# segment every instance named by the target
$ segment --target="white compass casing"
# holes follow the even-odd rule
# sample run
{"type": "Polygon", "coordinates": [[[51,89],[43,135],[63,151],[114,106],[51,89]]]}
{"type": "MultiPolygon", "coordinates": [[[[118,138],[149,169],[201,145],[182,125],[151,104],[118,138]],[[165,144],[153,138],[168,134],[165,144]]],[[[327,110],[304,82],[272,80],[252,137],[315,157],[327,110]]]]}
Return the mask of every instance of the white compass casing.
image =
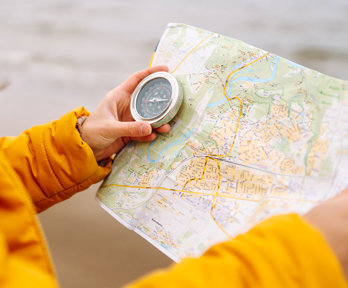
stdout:
{"type": "Polygon", "coordinates": [[[130,106],[131,113],[135,121],[142,121],[147,122],[153,126],[151,127],[157,128],[167,123],[173,119],[179,110],[183,100],[183,95],[182,90],[180,85],[176,79],[173,75],[167,72],[155,72],[142,80],[138,85],[134,91],[131,97],[131,101],[130,106]],[[162,111],[157,115],[150,118],[146,118],[142,116],[137,109],[137,100],[140,93],[143,87],[150,82],[158,78],[162,78],[167,80],[171,87],[170,104],[162,111]]]}

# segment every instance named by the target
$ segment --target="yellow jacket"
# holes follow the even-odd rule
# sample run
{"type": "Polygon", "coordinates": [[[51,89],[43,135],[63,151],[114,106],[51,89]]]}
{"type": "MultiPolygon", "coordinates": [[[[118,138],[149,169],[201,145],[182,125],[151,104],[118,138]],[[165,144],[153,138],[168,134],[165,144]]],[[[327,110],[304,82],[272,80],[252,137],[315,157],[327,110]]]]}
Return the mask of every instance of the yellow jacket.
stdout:
{"type": "MultiPolygon", "coordinates": [[[[56,121],[29,129],[17,137],[0,138],[0,287],[25,287],[46,288],[57,287],[54,273],[38,222],[35,214],[103,179],[110,172],[110,163],[105,167],[98,166],[91,149],[81,139],[75,127],[77,118],[89,114],[85,109],[81,108],[75,110],[56,121]]],[[[274,217],[264,222],[245,234],[239,236],[235,239],[212,247],[199,259],[186,259],[167,270],[158,271],[128,287],[347,287],[342,271],[335,257],[319,233],[296,215],[274,217]]]]}

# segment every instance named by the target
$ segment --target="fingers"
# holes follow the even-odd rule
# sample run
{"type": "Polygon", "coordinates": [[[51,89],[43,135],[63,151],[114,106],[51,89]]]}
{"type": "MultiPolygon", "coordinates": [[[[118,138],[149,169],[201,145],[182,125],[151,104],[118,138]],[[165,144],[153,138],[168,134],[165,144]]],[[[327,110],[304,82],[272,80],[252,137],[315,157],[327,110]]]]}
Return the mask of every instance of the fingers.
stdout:
{"type": "Polygon", "coordinates": [[[170,126],[169,124],[165,124],[158,128],[156,128],[154,129],[156,133],[152,132],[150,135],[143,137],[137,138],[133,138],[131,139],[140,142],[150,142],[154,140],[157,136],[156,132],[157,133],[167,133],[169,132],[171,127],[170,126]]]}
{"type": "Polygon", "coordinates": [[[121,85],[122,89],[129,93],[133,93],[134,90],[139,83],[146,77],[153,73],[162,71],[164,72],[168,72],[168,67],[164,65],[159,65],[161,66],[156,66],[152,67],[139,71],[135,73],[131,76],[124,82],[121,85]]]}
{"type": "Polygon", "coordinates": [[[152,133],[149,135],[144,137],[136,138],[132,138],[132,140],[139,142],[151,142],[155,140],[157,136],[156,133],[152,133]]]}
{"type": "MultiPolygon", "coordinates": [[[[155,132],[152,132],[152,126],[145,122],[141,122],[131,121],[129,122],[116,122],[111,131],[111,136],[116,138],[123,137],[131,137],[131,139],[141,142],[150,142],[154,140],[157,136],[155,132]]],[[[154,129],[158,133],[166,133],[170,131],[170,124],[165,124],[158,128],[154,129]]]]}
{"type": "Polygon", "coordinates": [[[161,133],[167,133],[169,132],[171,127],[170,126],[169,124],[165,124],[163,125],[158,128],[154,129],[156,132],[161,133]]]}
{"type": "Polygon", "coordinates": [[[151,125],[145,122],[133,122],[135,121],[127,122],[121,122],[117,121],[113,127],[111,132],[112,136],[116,138],[123,137],[142,137],[151,135],[152,131],[152,129],[151,125]]]}
{"type": "MultiPolygon", "coordinates": [[[[112,137],[118,138],[121,137],[130,137],[134,140],[138,141],[143,142],[153,141],[156,137],[156,133],[152,131],[152,126],[145,122],[129,121],[131,122],[123,122],[117,121],[110,130],[108,134],[112,137]]],[[[166,133],[170,131],[170,124],[166,124],[154,130],[158,133],[166,133]]]]}
{"type": "Polygon", "coordinates": [[[132,140],[140,142],[151,142],[155,140],[157,136],[156,132],[157,133],[167,133],[169,132],[171,127],[170,126],[169,124],[165,124],[158,128],[156,128],[154,129],[156,133],[152,132],[151,134],[147,136],[141,137],[135,138],[137,137],[132,137],[132,140]]]}
{"type": "Polygon", "coordinates": [[[341,192],[339,193],[342,195],[348,195],[348,187],[347,187],[341,192]]]}

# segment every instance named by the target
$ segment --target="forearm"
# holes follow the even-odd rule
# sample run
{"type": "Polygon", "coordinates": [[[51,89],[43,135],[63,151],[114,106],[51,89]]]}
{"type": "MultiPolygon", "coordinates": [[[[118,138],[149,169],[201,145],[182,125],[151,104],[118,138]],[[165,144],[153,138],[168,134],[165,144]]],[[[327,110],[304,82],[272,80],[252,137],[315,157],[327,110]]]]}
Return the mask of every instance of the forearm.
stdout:
{"type": "Polygon", "coordinates": [[[347,287],[342,271],[335,257],[319,232],[314,229],[296,215],[274,217],[258,225],[247,233],[240,235],[234,239],[214,246],[198,259],[191,258],[185,259],[179,264],[173,266],[169,269],[156,272],[129,286],[130,287],[347,287]]]}
{"type": "Polygon", "coordinates": [[[81,108],[73,111],[65,115],[60,119],[43,125],[33,127],[25,131],[16,138],[6,138],[1,141],[1,154],[10,164],[31,196],[36,207],[39,212],[47,208],[55,203],[63,200],[99,181],[105,177],[110,170],[110,165],[103,167],[98,166],[92,151],[87,144],[82,141],[77,130],[75,128],[77,117],[88,115],[87,111],[81,108]]]}

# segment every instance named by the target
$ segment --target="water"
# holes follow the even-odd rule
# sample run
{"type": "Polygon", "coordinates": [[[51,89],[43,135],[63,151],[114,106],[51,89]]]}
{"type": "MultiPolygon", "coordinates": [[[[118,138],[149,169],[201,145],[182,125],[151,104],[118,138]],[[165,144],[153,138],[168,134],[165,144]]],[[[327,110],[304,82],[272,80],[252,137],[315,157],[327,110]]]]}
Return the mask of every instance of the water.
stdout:
{"type": "MultiPolygon", "coordinates": [[[[107,91],[117,85],[133,72],[148,65],[152,52],[167,23],[180,22],[197,26],[242,40],[301,64],[340,78],[348,79],[348,0],[324,1],[320,0],[264,1],[251,0],[235,1],[222,0],[130,1],[92,1],[78,0],[60,1],[56,0],[10,1],[0,0],[0,109],[0,135],[16,135],[28,127],[58,118],[69,110],[82,105],[92,110],[107,91]]],[[[41,217],[51,248],[62,287],[117,287],[154,268],[168,265],[170,261],[158,251],[132,232],[128,231],[97,207],[94,199],[95,187],[43,213],[41,217]]]]}

